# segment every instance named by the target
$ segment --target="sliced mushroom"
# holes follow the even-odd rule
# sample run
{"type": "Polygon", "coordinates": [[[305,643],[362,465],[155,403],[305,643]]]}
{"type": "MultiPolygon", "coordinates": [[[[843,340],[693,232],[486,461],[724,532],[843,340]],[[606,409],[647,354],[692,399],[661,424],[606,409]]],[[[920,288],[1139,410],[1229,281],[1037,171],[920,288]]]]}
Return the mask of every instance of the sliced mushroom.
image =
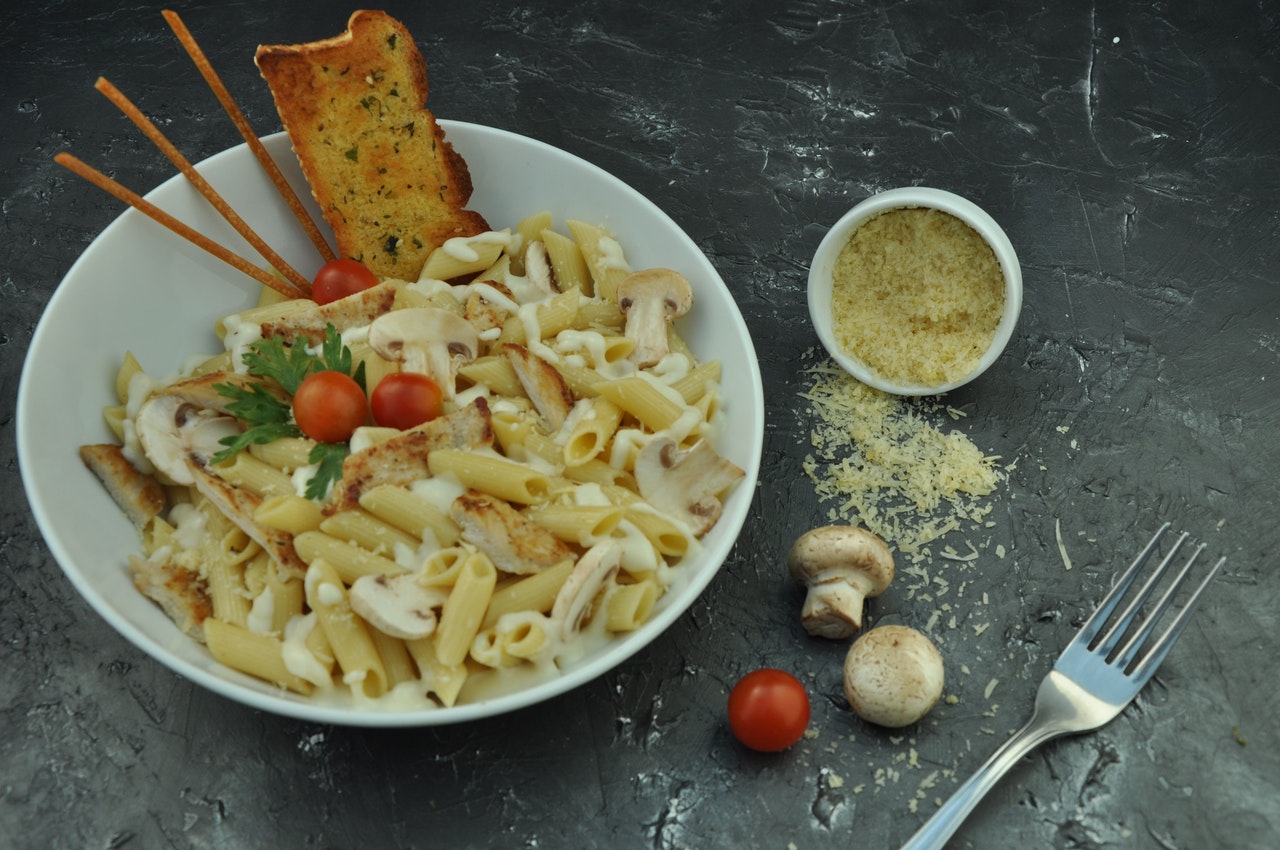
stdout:
{"type": "Polygon", "coordinates": [[[700,440],[693,448],[682,452],[674,439],[658,435],[637,454],[634,473],[641,494],[651,505],[682,520],[695,536],[703,536],[720,517],[723,507],[718,495],[745,475],[743,470],[717,453],[706,440],[700,440]]]}
{"type": "Polygon", "coordinates": [[[861,628],[864,598],[878,596],[888,587],[895,574],[893,558],[888,546],[874,534],[856,526],[832,525],[810,530],[795,541],[788,555],[788,568],[793,578],[808,588],[801,617],[804,628],[811,635],[837,639],[849,637],[861,628]]]}
{"type": "Polygon", "coordinates": [[[521,345],[506,343],[501,347],[512,366],[523,389],[553,431],[558,431],[564,424],[575,402],[573,393],[559,371],[553,366],[521,345]]]}
{"type": "Polygon", "coordinates": [[[369,325],[368,343],[384,359],[401,363],[404,370],[428,375],[439,384],[446,400],[454,398],[456,368],[461,363],[474,359],[478,352],[479,340],[475,328],[458,314],[434,307],[415,307],[386,312],[369,325]]]}
{"type": "Polygon", "coordinates": [[[655,364],[669,353],[668,327],[671,322],[687,313],[692,304],[692,290],[686,278],[673,270],[658,268],[634,272],[620,282],[617,289],[618,304],[626,319],[624,334],[636,344],[630,358],[639,368],[655,364]]]}
{"type": "Polygon", "coordinates": [[[362,576],[351,585],[347,596],[352,609],[371,625],[389,636],[409,640],[425,638],[434,633],[438,623],[438,612],[448,595],[441,588],[423,586],[414,573],[405,573],[393,576],[383,574],[362,576]]]}
{"type": "Polygon", "coordinates": [[[574,551],[545,528],[530,520],[503,500],[474,490],[468,490],[453,501],[450,507],[450,517],[461,527],[461,538],[485,552],[499,569],[512,574],[525,575],[541,571],[573,557],[574,551]]]}
{"type": "Polygon", "coordinates": [[[212,410],[197,407],[174,394],[161,393],[144,402],[135,420],[139,441],[148,459],[163,475],[176,484],[192,485],[288,571],[299,575],[305,571],[305,565],[293,550],[291,534],[259,524],[253,517],[262,500],[261,496],[246,489],[232,486],[208,469],[209,459],[224,447],[219,441],[224,437],[241,433],[240,425],[235,419],[212,410]]]}
{"type": "Polygon", "coordinates": [[[219,442],[222,438],[239,434],[243,429],[234,417],[192,404],[174,393],[163,392],[150,398],[142,404],[134,420],[139,442],[147,459],[172,483],[189,486],[197,483],[193,467],[205,465],[210,457],[225,447],[219,442]]]}
{"type": "Polygon", "coordinates": [[[562,639],[568,640],[578,633],[585,621],[589,618],[597,598],[618,571],[623,553],[622,546],[614,540],[607,540],[594,546],[582,555],[557,595],[552,608],[551,618],[560,624],[562,639]]]}

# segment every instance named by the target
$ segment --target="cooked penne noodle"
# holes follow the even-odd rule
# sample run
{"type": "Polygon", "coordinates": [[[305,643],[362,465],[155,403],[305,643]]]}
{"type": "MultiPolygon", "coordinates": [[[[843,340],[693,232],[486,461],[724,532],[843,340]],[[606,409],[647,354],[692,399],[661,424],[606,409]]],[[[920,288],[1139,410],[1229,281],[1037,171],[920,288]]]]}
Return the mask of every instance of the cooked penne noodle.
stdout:
{"type": "Polygon", "coordinates": [[[567,220],[566,224],[580,248],[592,277],[595,296],[603,300],[616,301],[616,290],[618,285],[631,271],[620,245],[612,233],[600,226],[577,220],[567,220]]]}
{"type": "Polygon", "coordinates": [[[590,272],[580,249],[574,240],[548,228],[542,231],[539,236],[545,247],[548,259],[553,270],[559,291],[575,290],[589,295],[592,290],[592,281],[590,272]]]}
{"type": "Polygon", "coordinates": [[[230,484],[266,496],[287,496],[296,493],[291,477],[276,467],[262,461],[251,454],[240,452],[226,462],[209,466],[212,471],[230,484]]]}
{"type": "Polygon", "coordinates": [[[386,634],[366,623],[368,632],[382,664],[386,677],[386,687],[388,691],[401,683],[417,680],[418,676],[416,666],[404,640],[386,634]]]}
{"type": "Polygon", "coordinates": [[[318,529],[323,519],[323,514],[321,506],[312,501],[297,495],[286,495],[265,499],[254,513],[254,520],[263,526],[297,535],[318,529]]]}
{"type": "Polygon", "coordinates": [[[656,432],[671,428],[690,409],[669,397],[654,382],[638,377],[630,377],[604,382],[597,387],[599,394],[633,416],[649,429],[656,432]]]}
{"type": "Polygon", "coordinates": [[[550,483],[547,475],[528,466],[494,455],[486,455],[452,449],[440,449],[429,453],[428,465],[434,476],[452,473],[464,487],[477,490],[509,501],[527,505],[546,500],[550,483]]]}
{"type": "Polygon", "coordinates": [[[557,537],[564,541],[581,545],[588,548],[614,532],[623,518],[625,509],[619,506],[586,506],[562,504],[553,504],[530,510],[526,514],[531,520],[550,531],[557,537]]]}
{"type": "Polygon", "coordinates": [[[419,275],[418,280],[448,280],[474,274],[487,268],[496,261],[510,240],[510,231],[482,233],[471,237],[453,237],[430,253],[419,275]]]}
{"type": "Polygon", "coordinates": [[[377,555],[394,558],[397,545],[404,545],[414,552],[422,544],[421,540],[363,510],[349,510],[336,513],[320,522],[320,530],[333,537],[361,547],[377,555]]]}
{"type": "Polygon", "coordinates": [[[314,441],[301,437],[284,437],[265,444],[256,444],[249,447],[249,454],[261,461],[280,470],[291,471],[310,465],[310,454],[316,444],[314,441]]]}
{"type": "Polygon", "coordinates": [[[619,632],[633,631],[649,620],[655,605],[662,592],[656,582],[651,580],[645,580],[630,584],[618,585],[610,592],[605,601],[606,626],[610,631],[619,632]]]}
{"type": "Polygon", "coordinates": [[[684,398],[686,404],[693,405],[707,393],[712,384],[718,384],[721,377],[721,365],[719,361],[709,361],[696,365],[683,376],[669,385],[684,398]]]}
{"type": "Polygon", "coordinates": [[[581,464],[566,468],[564,472],[565,477],[575,482],[622,486],[633,490],[637,489],[637,485],[631,473],[624,469],[617,468],[610,463],[600,459],[593,459],[581,464]]]}
{"type": "Polygon", "coordinates": [[[573,420],[573,426],[563,446],[563,463],[570,467],[581,465],[597,457],[610,442],[621,421],[623,410],[605,397],[598,397],[588,402],[589,406],[584,414],[573,420]]]}
{"type": "Polygon", "coordinates": [[[348,585],[364,575],[393,575],[406,571],[394,561],[371,552],[361,547],[336,538],[319,531],[308,531],[294,537],[294,548],[301,559],[309,565],[318,560],[326,561],[341,577],[348,585]]]}
{"type": "Polygon", "coordinates": [[[582,326],[599,330],[618,331],[624,327],[625,319],[615,300],[602,300],[597,297],[580,302],[578,310],[578,317],[582,326]]]}
{"type": "Polygon", "coordinates": [[[526,271],[524,261],[524,257],[529,244],[543,238],[543,232],[551,228],[553,224],[553,217],[549,211],[543,210],[525,217],[518,222],[514,230],[515,238],[512,249],[509,253],[512,264],[512,270],[515,274],[524,275],[526,271]]]}
{"type": "Polygon", "coordinates": [[[524,390],[509,359],[504,356],[490,355],[478,358],[458,368],[458,375],[475,385],[483,385],[493,393],[509,397],[524,397],[524,390]]]}
{"type": "Polygon", "coordinates": [[[305,581],[306,599],[328,641],[342,674],[342,680],[355,691],[366,697],[375,698],[386,692],[388,684],[387,674],[380,655],[365,623],[351,610],[343,580],[337,569],[323,558],[318,558],[309,565],[305,581]]]}
{"type": "Polygon", "coordinates": [[[420,678],[427,693],[433,694],[440,703],[446,707],[452,707],[456,702],[459,694],[469,675],[467,666],[463,663],[446,664],[440,660],[436,652],[437,635],[406,642],[406,646],[418,667],[420,678]]]}
{"type": "Polygon", "coordinates": [[[580,398],[592,397],[598,395],[599,387],[609,381],[593,369],[588,367],[574,364],[565,359],[554,365],[575,395],[580,398]]]}
{"type": "Polygon", "coordinates": [[[442,608],[436,634],[436,657],[445,665],[460,665],[466,657],[483,620],[496,584],[497,572],[489,558],[475,551],[462,562],[452,589],[442,608]]]}
{"type": "Polygon", "coordinates": [[[359,499],[360,506],[374,516],[424,542],[429,534],[436,544],[441,547],[451,546],[457,541],[459,530],[455,522],[432,503],[401,487],[383,485],[365,492],[359,499]]]}
{"type": "Polygon", "coordinates": [[[542,301],[522,307],[519,313],[510,317],[504,322],[497,343],[502,344],[509,343],[528,344],[550,338],[563,331],[575,326],[581,295],[577,290],[569,290],[542,301]]]}
{"type": "Polygon", "coordinates": [[[135,375],[143,373],[143,369],[131,351],[126,351],[121,364],[116,373],[114,386],[117,399],[121,405],[127,405],[130,399],[130,385],[135,375]]]}
{"type": "Polygon", "coordinates": [[[205,642],[214,659],[228,667],[277,685],[305,696],[314,692],[315,686],[290,672],[285,662],[282,642],[278,638],[251,632],[241,626],[210,617],[203,624],[205,642]]]}
{"type": "Polygon", "coordinates": [[[541,572],[517,579],[495,590],[489,603],[483,622],[484,627],[492,627],[502,615],[522,611],[534,611],[545,613],[551,611],[556,596],[575,566],[575,561],[566,560],[541,572]]]}
{"type": "Polygon", "coordinates": [[[245,561],[238,557],[215,557],[207,561],[205,575],[209,595],[215,617],[230,624],[243,627],[247,625],[251,604],[244,581],[245,561]]]}

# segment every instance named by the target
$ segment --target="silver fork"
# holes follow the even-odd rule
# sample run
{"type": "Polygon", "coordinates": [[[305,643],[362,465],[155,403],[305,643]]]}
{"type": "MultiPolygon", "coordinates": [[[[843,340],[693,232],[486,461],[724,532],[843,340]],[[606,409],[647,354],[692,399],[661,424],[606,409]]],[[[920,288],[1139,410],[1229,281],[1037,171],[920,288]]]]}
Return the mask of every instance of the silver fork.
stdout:
{"type": "Polygon", "coordinates": [[[937,850],[943,847],[967,816],[998,780],[1029,751],[1054,737],[1097,729],[1116,717],[1144,687],[1187,624],[1207,587],[1226,560],[1221,557],[1196,587],[1168,627],[1143,654],[1139,654],[1188,576],[1205,545],[1198,545],[1169,587],[1121,646],[1121,642],[1160,581],[1166,575],[1188,534],[1181,534],[1154,571],[1107,630],[1101,632],[1170,525],[1165,523],[1132,562],[1063,652],[1040,685],[1031,718],[980,767],[903,846],[901,850],[937,850]]]}

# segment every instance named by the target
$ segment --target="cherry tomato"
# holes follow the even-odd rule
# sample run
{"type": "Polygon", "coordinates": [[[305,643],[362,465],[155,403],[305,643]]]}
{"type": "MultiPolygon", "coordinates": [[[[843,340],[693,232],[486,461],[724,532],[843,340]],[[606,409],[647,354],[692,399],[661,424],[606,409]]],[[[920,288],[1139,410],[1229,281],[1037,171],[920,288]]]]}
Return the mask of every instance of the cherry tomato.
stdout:
{"type": "Polygon", "coordinates": [[[312,283],[312,299],[318,304],[323,305],[347,296],[370,288],[378,284],[378,279],[369,269],[357,261],[349,258],[340,258],[328,262],[320,269],[312,283]]]}
{"type": "Polygon", "coordinates": [[[731,729],[742,744],[752,749],[764,752],[777,752],[785,749],[799,740],[808,726],[810,715],[810,702],[804,687],[794,676],[779,669],[765,668],[748,673],[733,687],[728,700],[728,713],[731,729]]]}
{"type": "Polygon", "coordinates": [[[399,372],[385,376],[375,387],[370,400],[374,420],[378,425],[405,430],[435,418],[443,412],[441,389],[433,379],[423,373],[399,372]]]}
{"type": "Polygon", "coordinates": [[[334,443],[348,441],[353,432],[366,421],[368,408],[364,393],[356,381],[343,373],[332,371],[320,371],[307,376],[298,387],[293,398],[293,414],[298,427],[306,436],[319,442],[334,443]]]}

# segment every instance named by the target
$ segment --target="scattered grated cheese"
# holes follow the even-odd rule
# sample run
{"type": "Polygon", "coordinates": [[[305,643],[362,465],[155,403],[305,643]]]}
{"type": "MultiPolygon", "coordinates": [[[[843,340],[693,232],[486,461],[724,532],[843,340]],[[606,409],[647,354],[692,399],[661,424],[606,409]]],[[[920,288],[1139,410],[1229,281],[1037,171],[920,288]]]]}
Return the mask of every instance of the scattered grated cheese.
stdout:
{"type": "Polygon", "coordinates": [[[1060,519],[1055,519],[1055,535],[1058,548],[1066,571],[1072,570],[1072,564],[1065,547],[1062,536],[1060,519]]]}
{"type": "Polygon", "coordinates": [[[999,680],[993,677],[988,683],[984,691],[984,699],[989,699],[996,688],[998,684],[999,680]]]}
{"type": "Polygon", "coordinates": [[[896,397],[861,384],[827,359],[804,370],[811,383],[800,395],[810,403],[814,420],[811,432],[812,451],[802,464],[822,502],[831,502],[829,520],[859,523],[916,562],[931,556],[929,543],[965,526],[980,527],[993,507],[985,500],[1006,477],[995,456],[985,455],[960,431],[943,432],[934,424],[940,405],[925,399],[896,397]]]}

